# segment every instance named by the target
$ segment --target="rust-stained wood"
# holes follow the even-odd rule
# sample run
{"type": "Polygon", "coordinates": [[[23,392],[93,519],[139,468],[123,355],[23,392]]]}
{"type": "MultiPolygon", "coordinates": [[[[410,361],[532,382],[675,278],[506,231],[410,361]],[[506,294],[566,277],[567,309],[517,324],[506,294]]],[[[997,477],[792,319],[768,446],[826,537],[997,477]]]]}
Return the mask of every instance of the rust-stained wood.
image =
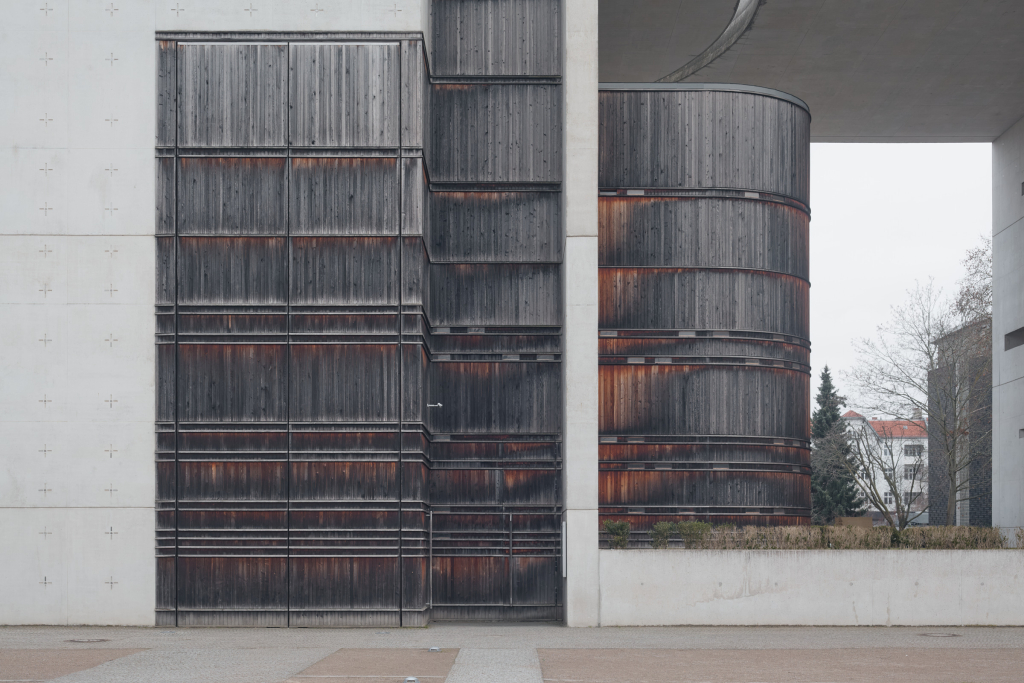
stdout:
{"type": "Polygon", "coordinates": [[[754,93],[639,89],[600,92],[599,183],[604,193],[599,200],[599,341],[600,519],[627,521],[641,533],[657,522],[696,519],[717,523],[750,524],[807,523],[810,511],[809,454],[809,358],[808,207],[809,113],[789,100],[754,93]]]}
{"type": "Polygon", "coordinates": [[[504,0],[485,10],[507,17],[460,28],[454,15],[434,21],[453,34],[484,31],[465,45],[492,45],[494,28],[519,22],[485,72],[517,76],[514,83],[439,84],[429,81],[423,40],[408,38],[308,40],[227,43],[196,35],[158,45],[157,168],[158,273],[157,486],[158,624],[165,625],[418,626],[433,618],[554,619],[560,610],[562,229],[560,83],[560,28],[537,19],[559,8],[555,0],[504,0]],[[500,581],[488,575],[492,559],[504,564],[500,581]],[[430,189],[437,182],[457,183],[459,192],[430,189]]]}

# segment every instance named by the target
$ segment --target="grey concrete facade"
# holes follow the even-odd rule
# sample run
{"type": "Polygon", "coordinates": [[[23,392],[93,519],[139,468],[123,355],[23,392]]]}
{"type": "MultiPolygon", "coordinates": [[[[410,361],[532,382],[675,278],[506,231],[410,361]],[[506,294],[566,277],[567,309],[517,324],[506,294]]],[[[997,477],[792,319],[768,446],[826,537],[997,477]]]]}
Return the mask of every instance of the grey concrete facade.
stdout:
{"type": "Polygon", "coordinates": [[[1013,346],[1013,337],[1006,336],[1024,327],[1024,119],[1021,119],[993,143],[993,328],[992,523],[1009,531],[1024,527],[1024,345],[1013,346]]]}

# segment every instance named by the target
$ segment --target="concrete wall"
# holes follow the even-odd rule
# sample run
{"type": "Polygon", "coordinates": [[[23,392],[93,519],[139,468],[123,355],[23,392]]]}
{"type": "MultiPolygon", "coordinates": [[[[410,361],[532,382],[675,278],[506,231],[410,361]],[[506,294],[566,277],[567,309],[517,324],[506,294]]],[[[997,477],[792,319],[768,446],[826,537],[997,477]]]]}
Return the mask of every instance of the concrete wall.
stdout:
{"type": "Polygon", "coordinates": [[[184,0],[180,2],[65,0],[5,2],[0,42],[0,274],[0,549],[0,624],[154,624],[154,556],[154,153],[156,78],[154,30],[326,30],[425,31],[428,14],[427,0],[356,0],[298,3],[287,0],[184,0]]]}
{"type": "Polygon", "coordinates": [[[947,551],[772,551],[600,550],[600,626],[654,625],[946,625],[1024,625],[1024,574],[1020,550],[947,551]]]}
{"type": "Polygon", "coordinates": [[[1005,351],[1005,335],[1024,326],[1024,237],[1024,118],[993,142],[993,327],[992,524],[1009,530],[1007,535],[1012,538],[1014,528],[1024,527],[1024,404],[1024,345],[1005,351]]]}

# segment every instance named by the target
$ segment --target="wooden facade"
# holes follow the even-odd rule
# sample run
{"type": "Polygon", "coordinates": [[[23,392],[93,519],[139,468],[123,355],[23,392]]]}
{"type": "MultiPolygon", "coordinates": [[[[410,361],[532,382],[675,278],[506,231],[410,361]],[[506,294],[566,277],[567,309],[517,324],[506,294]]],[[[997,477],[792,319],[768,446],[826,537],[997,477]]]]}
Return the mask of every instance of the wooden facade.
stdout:
{"type": "Polygon", "coordinates": [[[157,191],[158,625],[424,625],[428,619],[559,619],[561,612],[562,263],[560,54],[557,0],[490,0],[486,2],[434,1],[434,54],[428,56],[420,34],[158,34],[157,191]]]}
{"type": "Polygon", "coordinates": [[[638,85],[603,88],[599,101],[599,336],[600,519],[627,520],[638,533],[661,521],[697,520],[744,525],[802,524],[810,520],[808,202],[810,117],[805,105],[786,95],[729,85],[719,89],[681,84],[668,87],[638,85]]]}

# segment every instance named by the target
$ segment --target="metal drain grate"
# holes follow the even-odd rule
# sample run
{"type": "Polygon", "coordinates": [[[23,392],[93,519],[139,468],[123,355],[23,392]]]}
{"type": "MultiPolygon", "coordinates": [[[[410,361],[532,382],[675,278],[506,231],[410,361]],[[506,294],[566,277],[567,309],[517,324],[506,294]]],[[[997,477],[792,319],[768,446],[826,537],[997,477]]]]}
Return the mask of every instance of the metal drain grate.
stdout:
{"type": "Polygon", "coordinates": [[[918,635],[928,637],[960,637],[960,634],[951,633],[935,632],[929,633],[922,633],[918,635]]]}

